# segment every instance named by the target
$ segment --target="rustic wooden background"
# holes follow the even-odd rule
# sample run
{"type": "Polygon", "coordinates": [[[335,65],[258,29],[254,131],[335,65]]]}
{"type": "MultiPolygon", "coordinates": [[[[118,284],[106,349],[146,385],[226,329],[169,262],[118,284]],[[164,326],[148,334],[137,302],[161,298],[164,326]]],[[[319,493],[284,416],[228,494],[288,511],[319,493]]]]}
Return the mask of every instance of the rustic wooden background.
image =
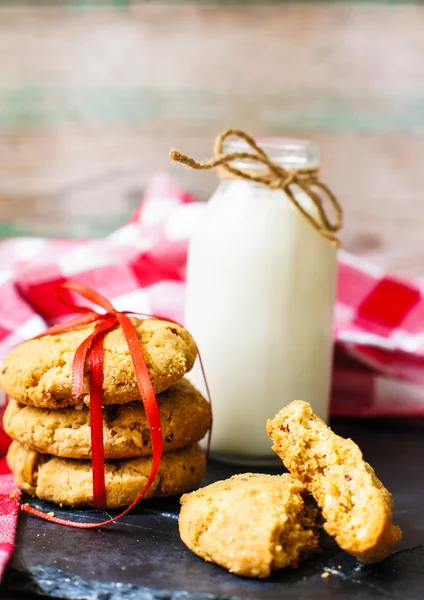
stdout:
{"type": "Polygon", "coordinates": [[[300,136],[314,139],[321,147],[324,178],[338,194],[346,210],[345,247],[404,275],[424,273],[424,6],[399,3],[288,3],[194,4],[116,1],[102,7],[99,2],[47,6],[0,4],[0,234],[30,233],[54,235],[100,235],[122,222],[135,205],[153,171],[167,169],[203,200],[215,186],[215,176],[191,172],[168,161],[168,149],[173,145],[198,157],[208,157],[215,134],[224,127],[237,126],[256,134],[300,136]]]}

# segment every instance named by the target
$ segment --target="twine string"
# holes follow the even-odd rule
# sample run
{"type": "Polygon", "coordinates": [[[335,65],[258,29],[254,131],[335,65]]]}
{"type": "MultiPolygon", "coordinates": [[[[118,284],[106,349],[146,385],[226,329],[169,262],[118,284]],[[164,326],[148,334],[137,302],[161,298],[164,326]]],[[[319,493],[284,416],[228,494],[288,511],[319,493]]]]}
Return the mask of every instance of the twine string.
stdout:
{"type": "Polygon", "coordinates": [[[334,194],[327,185],[319,180],[319,172],[317,167],[294,169],[287,169],[275,163],[255,141],[252,137],[242,130],[234,129],[229,129],[220,133],[216,139],[214,147],[214,157],[207,161],[200,162],[176,149],[171,150],[170,155],[171,159],[196,170],[209,170],[220,167],[223,172],[223,177],[229,179],[242,179],[265,185],[272,190],[282,189],[286,194],[289,200],[312,226],[335,246],[340,246],[340,241],[335,234],[342,226],[342,208],[334,194]],[[230,137],[235,137],[244,141],[251,148],[251,152],[224,152],[224,141],[230,137]],[[298,188],[309,197],[317,211],[319,217],[316,217],[303,207],[296,195],[293,186],[298,188]],[[246,161],[250,163],[257,163],[264,166],[266,170],[258,171],[247,168],[243,168],[234,164],[241,161],[246,161]],[[324,200],[328,201],[334,214],[333,219],[331,219],[324,205],[324,200]]]}

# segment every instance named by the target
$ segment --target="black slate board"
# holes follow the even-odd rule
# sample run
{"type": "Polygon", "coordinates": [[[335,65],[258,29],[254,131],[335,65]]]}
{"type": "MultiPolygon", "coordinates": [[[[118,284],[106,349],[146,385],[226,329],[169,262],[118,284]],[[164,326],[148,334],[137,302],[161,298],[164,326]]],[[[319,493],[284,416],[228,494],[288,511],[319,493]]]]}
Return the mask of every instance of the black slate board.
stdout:
{"type": "MultiPolygon", "coordinates": [[[[376,598],[390,598],[402,600],[417,600],[424,597],[424,429],[393,423],[368,421],[333,424],[336,431],[343,435],[352,437],[363,449],[364,455],[393,494],[395,503],[395,520],[403,529],[404,537],[397,551],[381,564],[367,567],[358,564],[354,558],[340,551],[332,539],[323,535],[323,553],[303,563],[297,570],[285,569],[264,582],[233,576],[215,565],[204,562],[189,551],[179,539],[177,524],[178,504],[177,499],[147,502],[117,523],[101,530],[82,531],[50,524],[22,513],[19,521],[16,550],[0,590],[0,594],[13,590],[20,592],[20,599],[32,594],[75,600],[191,600],[241,598],[269,600],[278,598],[304,600],[366,600],[376,598]],[[322,573],[329,573],[329,578],[323,578],[322,573]]],[[[99,511],[62,510],[55,506],[31,500],[33,505],[54,511],[56,515],[79,520],[103,520],[106,514],[99,511]]],[[[241,470],[210,461],[206,483],[223,478],[241,470]]]]}

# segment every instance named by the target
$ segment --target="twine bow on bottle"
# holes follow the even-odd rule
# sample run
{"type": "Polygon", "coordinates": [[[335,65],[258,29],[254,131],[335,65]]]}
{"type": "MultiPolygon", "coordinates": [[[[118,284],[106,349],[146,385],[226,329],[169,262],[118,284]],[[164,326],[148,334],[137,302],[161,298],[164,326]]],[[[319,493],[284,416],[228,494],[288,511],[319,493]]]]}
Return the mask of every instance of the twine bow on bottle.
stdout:
{"type": "Polygon", "coordinates": [[[235,178],[247,180],[262,184],[273,190],[282,189],[292,203],[315,229],[329,240],[334,246],[340,246],[340,241],[335,234],[342,226],[342,208],[332,191],[323,183],[319,179],[318,168],[287,169],[273,162],[263,149],[256,143],[254,139],[242,130],[229,129],[220,133],[216,139],[213,158],[205,162],[199,162],[175,149],[171,150],[170,155],[171,159],[184,164],[196,170],[207,170],[219,167],[223,170],[225,178],[235,178]],[[230,137],[237,137],[244,141],[251,148],[253,152],[234,152],[224,153],[223,148],[224,141],[230,137]],[[303,207],[291,186],[298,187],[311,199],[318,213],[318,218],[303,207]],[[260,172],[247,168],[241,168],[232,164],[236,161],[244,161],[262,164],[266,168],[260,172]],[[324,199],[328,200],[334,212],[334,223],[330,219],[324,206],[324,199]]]}
{"type": "MultiPolygon", "coordinates": [[[[96,528],[114,522],[129,512],[146,494],[156,477],[161,461],[163,446],[159,407],[135,327],[128,315],[133,311],[117,311],[106,297],[81,284],[68,282],[61,285],[58,290],[59,299],[81,315],[71,320],[51,327],[36,337],[59,334],[95,322],[94,329],[76,350],[72,367],[72,396],[77,398],[85,394],[84,381],[86,362],[88,358],[90,368],[89,372],[90,416],[94,505],[98,508],[105,509],[107,504],[105,477],[103,430],[103,341],[106,334],[118,325],[122,328],[132,360],[137,384],[147,417],[152,441],[152,465],[150,474],[142,490],[130,506],[116,517],[100,523],[81,523],[58,518],[51,514],[47,514],[27,504],[21,506],[22,510],[52,522],[78,528],[96,528]],[[65,290],[72,290],[103,309],[105,313],[71,302],[65,294],[65,290]]],[[[209,399],[210,395],[200,355],[198,355],[209,399]]],[[[144,314],[141,316],[157,318],[166,321],[177,322],[158,316],[144,314]]]]}

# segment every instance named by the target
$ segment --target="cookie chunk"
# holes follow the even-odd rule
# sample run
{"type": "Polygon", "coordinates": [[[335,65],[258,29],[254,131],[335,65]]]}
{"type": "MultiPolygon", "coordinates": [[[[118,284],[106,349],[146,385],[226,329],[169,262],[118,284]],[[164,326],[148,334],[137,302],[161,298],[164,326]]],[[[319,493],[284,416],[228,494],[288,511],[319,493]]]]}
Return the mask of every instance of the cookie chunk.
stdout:
{"type": "MultiPolygon", "coordinates": [[[[35,451],[65,458],[87,459],[91,457],[91,437],[89,408],[84,406],[58,409],[46,409],[23,405],[11,399],[4,413],[4,427],[9,436],[35,451]]],[[[157,397],[161,416],[163,443],[163,452],[169,452],[184,447],[203,438],[211,424],[211,414],[210,405],[188,381],[183,379],[157,397]]],[[[146,414],[141,401],[120,405],[107,405],[104,409],[103,428],[105,459],[120,459],[152,455],[152,449],[150,433],[146,414]]]]}
{"type": "MultiPolygon", "coordinates": [[[[9,448],[7,462],[14,475],[16,484],[23,490],[43,500],[54,502],[61,505],[74,506],[93,505],[92,476],[91,461],[64,459],[40,454],[14,441],[9,448]]],[[[176,495],[195,489],[200,483],[204,475],[206,465],[205,454],[197,443],[183,449],[163,455],[159,471],[145,498],[176,495]]],[[[105,462],[105,478],[107,494],[107,508],[113,509],[128,506],[136,498],[147,481],[151,468],[151,457],[105,462]]]]}
{"type": "MultiPolygon", "coordinates": [[[[93,330],[93,324],[60,334],[47,336],[22,343],[12,350],[3,362],[0,372],[0,385],[8,395],[21,403],[44,408],[56,408],[89,403],[88,386],[88,377],[84,378],[86,393],[75,399],[71,393],[71,378],[72,364],[76,349],[93,330]]],[[[192,368],[196,355],[196,345],[186,330],[175,324],[155,319],[133,320],[145,357],[149,373],[156,393],[160,393],[173,385],[192,368]]],[[[106,335],[104,341],[104,372],[103,391],[105,404],[122,404],[136,400],[140,397],[129,351],[121,328],[118,327],[106,335]]],[[[86,373],[89,366],[87,361],[86,373]]]]}
{"type": "Polygon", "coordinates": [[[179,521],[179,530],[182,541],[196,554],[206,560],[217,564],[236,574],[250,577],[267,578],[274,570],[289,566],[295,567],[299,561],[314,552],[318,548],[317,519],[317,508],[302,484],[289,474],[275,476],[249,473],[234,476],[227,480],[216,482],[206,487],[185,495],[181,499],[182,506],[179,521]]]}
{"type": "Polygon", "coordinates": [[[341,548],[355,556],[361,562],[368,564],[383,560],[401,538],[401,531],[399,527],[392,524],[392,499],[390,494],[376,476],[369,464],[364,461],[360,449],[352,440],[337,436],[313,411],[309,404],[301,401],[294,401],[279,412],[276,417],[267,423],[267,431],[273,442],[273,448],[293,475],[299,479],[314,497],[322,511],[325,522],[324,527],[329,534],[334,537],[341,548]]]}

